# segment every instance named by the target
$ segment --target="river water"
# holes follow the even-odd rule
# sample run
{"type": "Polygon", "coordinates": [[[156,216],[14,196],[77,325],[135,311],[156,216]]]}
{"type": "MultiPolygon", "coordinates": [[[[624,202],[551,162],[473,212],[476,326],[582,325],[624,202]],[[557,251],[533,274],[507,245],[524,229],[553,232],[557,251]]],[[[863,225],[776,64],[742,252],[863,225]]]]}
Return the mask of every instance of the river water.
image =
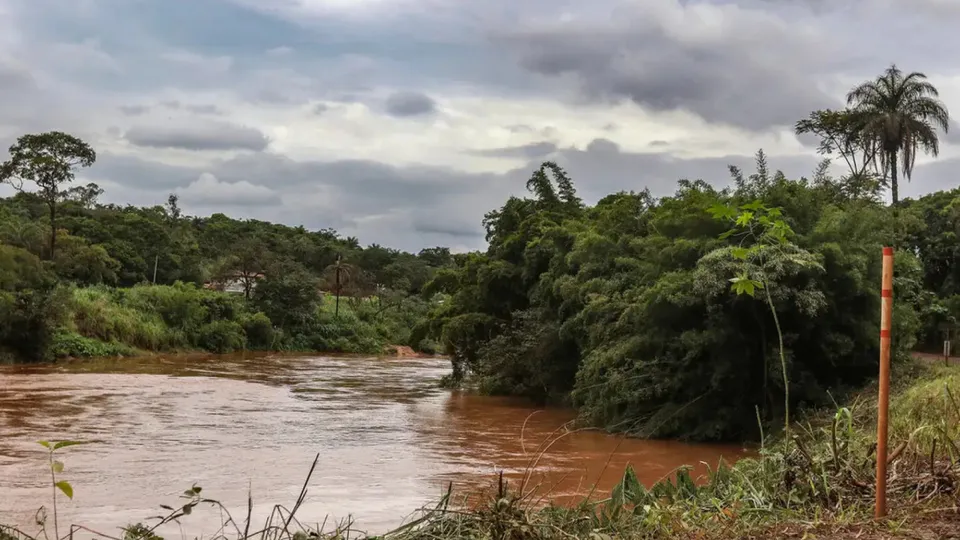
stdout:
{"type": "MultiPolygon", "coordinates": [[[[274,504],[293,506],[316,454],[320,458],[298,516],[314,523],[352,517],[357,529],[384,533],[442,495],[449,481],[460,494],[491,488],[500,469],[515,487],[545,441],[554,441],[538,461],[527,487],[560,504],[595,487],[598,493],[608,493],[629,462],[648,485],[686,463],[701,471],[723,458],[732,461],[746,453],[739,447],[633,440],[590,431],[567,432],[563,426],[574,417],[568,410],[538,410],[520,401],[477,396],[439,389],[437,382],[450,370],[446,359],[357,358],[306,356],[256,356],[217,358],[175,357],[92,361],[44,366],[0,367],[0,521],[22,525],[32,532],[35,512],[42,505],[50,506],[49,470],[40,440],[81,440],[90,444],[63,449],[64,472],[60,476],[74,485],[74,500],[59,499],[60,522],[81,524],[106,533],[161,513],[160,504],[177,506],[179,494],[194,484],[202,486],[204,495],[220,500],[242,520],[250,491],[254,497],[254,520],[264,520],[274,504]]],[[[219,512],[204,506],[182,521],[188,536],[212,536],[223,522],[219,512]]],[[[166,529],[179,538],[179,529],[166,529]]]]}

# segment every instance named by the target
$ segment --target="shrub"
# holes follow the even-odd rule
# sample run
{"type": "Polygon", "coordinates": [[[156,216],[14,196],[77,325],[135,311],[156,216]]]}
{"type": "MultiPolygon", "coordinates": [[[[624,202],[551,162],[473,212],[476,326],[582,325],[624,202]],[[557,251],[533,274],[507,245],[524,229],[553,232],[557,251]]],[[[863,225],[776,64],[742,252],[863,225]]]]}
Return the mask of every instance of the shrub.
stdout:
{"type": "Polygon", "coordinates": [[[255,313],[244,318],[242,322],[243,330],[249,347],[253,349],[267,350],[273,347],[275,342],[276,333],[269,318],[264,313],[255,313]]]}
{"type": "Polygon", "coordinates": [[[72,319],[73,327],[79,335],[107,342],[118,341],[134,347],[152,351],[157,351],[186,346],[187,342],[182,335],[178,335],[167,326],[157,313],[140,311],[122,304],[125,295],[122,292],[100,287],[74,289],[71,301],[72,319]]]}
{"type": "Polygon", "coordinates": [[[0,346],[11,351],[17,356],[30,361],[43,361],[51,358],[50,347],[55,333],[64,319],[67,306],[67,291],[59,286],[47,289],[33,290],[24,290],[13,293],[0,293],[0,346]]]}
{"type": "Polygon", "coordinates": [[[61,330],[54,334],[50,347],[50,353],[54,358],[75,357],[132,356],[136,354],[136,350],[124,344],[115,342],[106,342],[81,336],[75,332],[61,330]]]}
{"type": "Polygon", "coordinates": [[[243,328],[238,323],[231,321],[215,321],[204,325],[200,328],[197,334],[197,345],[206,350],[217,353],[228,353],[246,348],[246,339],[243,328]]]}

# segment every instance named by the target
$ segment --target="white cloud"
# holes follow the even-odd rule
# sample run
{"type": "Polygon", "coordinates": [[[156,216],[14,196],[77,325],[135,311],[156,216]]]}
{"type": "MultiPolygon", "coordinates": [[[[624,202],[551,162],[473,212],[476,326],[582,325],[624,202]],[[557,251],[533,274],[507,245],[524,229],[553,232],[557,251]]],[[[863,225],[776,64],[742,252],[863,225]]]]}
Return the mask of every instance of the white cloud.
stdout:
{"type": "Polygon", "coordinates": [[[179,188],[175,191],[181,198],[181,204],[186,208],[205,208],[221,206],[234,206],[273,205],[279,202],[279,195],[269,188],[245,181],[231,182],[222,182],[215,176],[209,173],[203,173],[194,182],[183,188],[179,188]]]}

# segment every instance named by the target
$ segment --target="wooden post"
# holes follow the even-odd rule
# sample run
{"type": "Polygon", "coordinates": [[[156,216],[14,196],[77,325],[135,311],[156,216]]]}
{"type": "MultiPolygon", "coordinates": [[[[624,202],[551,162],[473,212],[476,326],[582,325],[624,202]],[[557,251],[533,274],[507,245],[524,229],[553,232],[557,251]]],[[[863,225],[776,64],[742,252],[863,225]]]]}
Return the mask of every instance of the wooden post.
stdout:
{"type": "Polygon", "coordinates": [[[892,312],[893,290],[893,247],[884,247],[882,262],[881,313],[880,336],[879,381],[878,415],[877,434],[876,497],[875,518],[886,517],[887,457],[890,354],[892,312]]]}
{"type": "Polygon", "coordinates": [[[945,340],[943,344],[943,354],[944,358],[945,366],[949,366],[949,360],[951,353],[951,343],[949,340],[945,340]]]}

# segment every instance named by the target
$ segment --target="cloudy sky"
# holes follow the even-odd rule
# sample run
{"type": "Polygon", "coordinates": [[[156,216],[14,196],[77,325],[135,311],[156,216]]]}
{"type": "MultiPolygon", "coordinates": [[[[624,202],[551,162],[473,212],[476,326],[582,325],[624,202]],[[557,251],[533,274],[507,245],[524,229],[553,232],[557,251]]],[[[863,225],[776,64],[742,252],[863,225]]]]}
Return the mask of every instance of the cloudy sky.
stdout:
{"type": "MultiPolygon", "coordinates": [[[[459,250],[483,247],[481,216],[517,192],[538,162],[552,158],[568,169],[585,201],[592,202],[612,191],[648,188],[656,195],[670,194],[678,178],[701,178],[721,186],[728,182],[726,164],[749,166],[753,152],[763,147],[773,166],[794,177],[812,172],[818,157],[792,134],[791,125],[815,108],[840,106],[846,90],[895,62],[905,69],[927,72],[949,107],[960,109],[959,0],[191,0],[0,0],[0,145],[5,148],[22,133],[56,129],[77,134],[95,146],[99,161],[80,178],[101,184],[108,202],[159,205],[174,191],[188,213],[202,215],[218,212],[315,228],[332,227],[361,240],[411,250],[442,244],[459,250]]],[[[938,161],[920,160],[912,182],[900,188],[905,197],[960,184],[960,129],[950,132],[938,161]]]]}

